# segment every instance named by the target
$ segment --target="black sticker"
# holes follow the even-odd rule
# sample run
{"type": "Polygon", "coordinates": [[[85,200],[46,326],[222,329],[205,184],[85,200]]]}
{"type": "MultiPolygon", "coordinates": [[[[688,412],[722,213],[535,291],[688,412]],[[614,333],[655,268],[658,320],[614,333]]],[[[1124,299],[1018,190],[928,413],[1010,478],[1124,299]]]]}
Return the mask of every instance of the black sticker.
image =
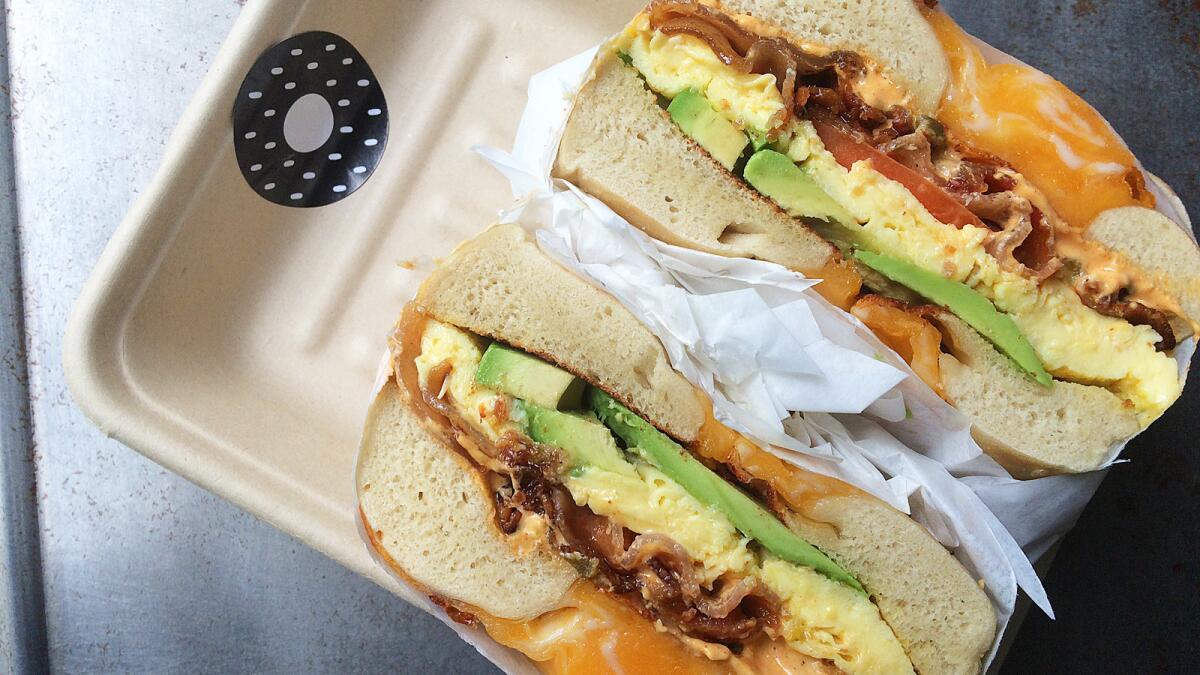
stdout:
{"type": "Polygon", "coordinates": [[[294,36],[266,50],[247,74],[234,105],[233,116],[236,154],[241,172],[251,187],[264,198],[277,204],[295,207],[318,207],[337,202],[357,190],[373,174],[382,156],[388,138],[388,114],[384,93],[365,59],[348,41],[330,32],[313,31],[294,36]]]}

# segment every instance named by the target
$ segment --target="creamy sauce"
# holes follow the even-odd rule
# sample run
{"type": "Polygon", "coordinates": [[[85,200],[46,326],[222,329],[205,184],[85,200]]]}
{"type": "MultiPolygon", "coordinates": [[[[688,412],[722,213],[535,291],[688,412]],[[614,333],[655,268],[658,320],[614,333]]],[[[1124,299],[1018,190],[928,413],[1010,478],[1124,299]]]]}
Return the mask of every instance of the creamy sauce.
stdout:
{"type": "Polygon", "coordinates": [[[863,99],[868,105],[881,110],[886,110],[894,106],[907,107],[911,99],[906,95],[891,81],[873,68],[866,68],[863,73],[853,86],[855,93],[863,99]]]}

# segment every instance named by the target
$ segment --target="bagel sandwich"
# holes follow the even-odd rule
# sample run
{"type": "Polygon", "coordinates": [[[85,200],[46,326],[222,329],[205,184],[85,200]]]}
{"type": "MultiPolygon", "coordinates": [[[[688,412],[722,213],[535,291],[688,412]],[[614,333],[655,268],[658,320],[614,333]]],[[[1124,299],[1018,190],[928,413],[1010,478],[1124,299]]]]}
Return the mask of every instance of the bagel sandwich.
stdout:
{"type": "Polygon", "coordinates": [[[840,481],[787,464],[716,421],[707,398],[672,367],[660,342],[615,299],[554,262],[517,225],[499,225],[460,246],[428,277],[404,312],[390,341],[390,376],[377,394],[365,425],[356,477],[362,523],[377,557],[461,622],[483,627],[495,641],[524,653],[544,672],[978,673],[996,637],[997,617],[981,586],[922,526],[884,503],[840,481]]]}
{"type": "Polygon", "coordinates": [[[969,417],[979,444],[1018,478],[1096,470],[1108,463],[1113,449],[1157,419],[1181,395],[1185,370],[1175,356],[1190,354],[1200,324],[1200,251],[1184,227],[1160,212],[1138,162],[1099,114],[1057,81],[1020,63],[988,63],[979,47],[933,2],[899,0],[823,3],[812,0],[655,0],[600,50],[571,109],[552,172],[605,202],[624,219],[662,241],[711,253],[771,261],[823,280],[815,290],[865,323],[943,398],[969,417]]]}

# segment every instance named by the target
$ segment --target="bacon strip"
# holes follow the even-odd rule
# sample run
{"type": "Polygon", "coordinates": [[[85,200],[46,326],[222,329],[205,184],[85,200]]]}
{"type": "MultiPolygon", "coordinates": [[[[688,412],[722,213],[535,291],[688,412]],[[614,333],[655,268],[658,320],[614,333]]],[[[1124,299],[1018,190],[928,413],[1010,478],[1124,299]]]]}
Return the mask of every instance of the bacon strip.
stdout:
{"type": "Polygon", "coordinates": [[[575,504],[563,488],[555,487],[545,510],[551,515],[554,534],[561,538],[564,550],[583,555],[595,564],[593,573],[616,592],[639,603],[651,615],[675,625],[687,635],[726,644],[740,643],[779,622],[779,601],[755,579],[730,580],[714,592],[702,588],[695,575],[695,562],[677,542],[658,534],[635,535],[611,521],[575,504]]]}

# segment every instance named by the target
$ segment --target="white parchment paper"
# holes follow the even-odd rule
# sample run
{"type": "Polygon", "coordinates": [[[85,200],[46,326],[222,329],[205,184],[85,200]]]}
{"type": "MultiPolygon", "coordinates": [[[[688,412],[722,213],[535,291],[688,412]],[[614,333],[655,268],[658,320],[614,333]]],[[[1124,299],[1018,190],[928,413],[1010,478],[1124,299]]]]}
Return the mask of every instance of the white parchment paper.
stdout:
{"type": "MultiPolygon", "coordinates": [[[[573,99],[596,53],[594,48],[533,77],[528,102],[511,154],[485,147],[476,149],[509,179],[517,204],[501,217],[534,230],[542,250],[615,296],[661,339],[675,368],[712,397],[717,418],[793,464],[847,481],[918,519],[984,583],[1003,630],[1012,615],[1019,587],[1051,618],[1053,610],[1032,564],[1069,530],[1103,478],[1104,471],[1018,482],[981,450],[970,434],[970,421],[921,382],[902,360],[853,317],[811,291],[816,282],[772,263],[704,254],[652,240],[597,200],[549,174],[573,99]]],[[[1196,345],[1191,340],[1177,351],[1182,375],[1196,345]]],[[[999,631],[988,662],[993,658],[1004,630],[999,631]]],[[[1111,464],[1125,443],[1111,449],[1111,464]]],[[[1179,222],[1187,215],[1167,213],[1179,222]]]]}

